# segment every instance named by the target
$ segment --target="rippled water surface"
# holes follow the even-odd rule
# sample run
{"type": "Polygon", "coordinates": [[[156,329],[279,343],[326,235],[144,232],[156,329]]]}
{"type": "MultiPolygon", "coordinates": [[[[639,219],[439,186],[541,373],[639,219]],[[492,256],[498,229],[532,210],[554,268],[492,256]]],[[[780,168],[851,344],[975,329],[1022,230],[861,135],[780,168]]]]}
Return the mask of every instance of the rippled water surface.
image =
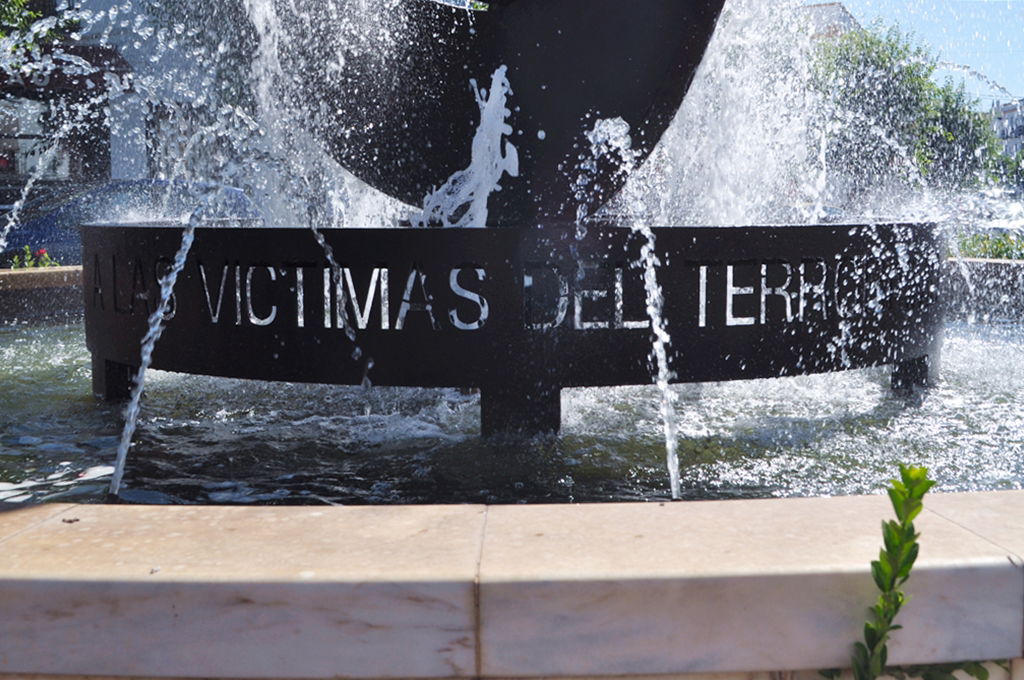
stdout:
{"type": "MultiPolygon", "coordinates": [[[[658,393],[654,386],[563,390],[563,434],[534,440],[482,441],[478,434],[478,396],[453,390],[308,386],[219,379],[154,372],[150,376],[138,434],[127,466],[125,499],[139,503],[351,503],[576,502],[666,499],[668,495],[658,393]]],[[[683,496],[689,499],[851,494],[878,491],[894,473],[898,461],[928,465],[944,490],[1024,488],[1024,327],[962,324],[948,327],[939,386],[921,399],[900,399],[889,394],[886,369],[871,369],[831,375],[677,387],[683,496]]],[[[103,501],[121,426],[119,409],[91,397],[89,359],[81,326],[0,327],[0,501],[103,501]]]]}

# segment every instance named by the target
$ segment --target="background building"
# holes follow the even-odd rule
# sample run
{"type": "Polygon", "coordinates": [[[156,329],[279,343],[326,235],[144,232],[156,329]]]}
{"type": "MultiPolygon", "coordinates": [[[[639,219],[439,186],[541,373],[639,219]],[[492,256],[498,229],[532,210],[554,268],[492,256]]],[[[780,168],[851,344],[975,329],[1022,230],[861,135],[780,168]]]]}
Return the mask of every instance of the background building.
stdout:
{"type": "Polygon", "coordinates": [[[992,126],[996,134],[1002,142],[1004,153],[1012,158],[1024,151],[1024,99],[1007,102],[996,102],[991,111],[992,126]]]}
{"type": "MultiPolygon", "coordinates": [[[[30,62],[23,68],[0,72],[0,206],[16,201],[29,178],[35,179],[38,192],[58,191],[73,185],[92,184],[120,177],[145,176],[145,168],[139,166],[139,157],[144,164],[145,154],[125,146],[125,140],[111,132],[113,121],[123,117],[125,105],[131,97],[119,96],[117,84],[129,82],[133,68],[121,55],[117,44],[102,35],[90,35],[87,26],[82,40],[56,48],[51,45],[42,47],[36,63],[30,62]],[[128,176],[128,166],[134,173],[128,176]]],[[[38,0],[30,6],[47,17],[56,14],[55,0],[38,0]]],[[[102,0],[94,11],[109,11],[115,0],[102,0]]]]}

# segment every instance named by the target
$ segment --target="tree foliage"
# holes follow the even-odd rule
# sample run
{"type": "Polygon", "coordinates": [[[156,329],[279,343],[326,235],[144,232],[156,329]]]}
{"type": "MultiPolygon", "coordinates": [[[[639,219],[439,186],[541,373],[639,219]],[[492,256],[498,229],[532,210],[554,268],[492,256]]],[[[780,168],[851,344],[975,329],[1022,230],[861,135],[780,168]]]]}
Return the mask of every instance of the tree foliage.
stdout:
{"type": "Polygon", "coordinates": [[[1011,156],[1003,154],[999,155],[996,159],[993,174],[997,182],[1013,190],[1019,194],[1024,194],[1024,151],[1020,151],[1016,156],[1011,156]]]}
{"type": "Polygon", "coordinates": [[[0,38],[7,37],[11,32],[24,31],[29,28],[34,21],[40,18],[40,14],[31,7],[28,0],[0,0],[0,38]]]}
{"type": "MultiPolygon", "coordinates": [[[[11,53],[20,53],[25,60],[31,60],[35,51],[40,47],[50,45],[69,38],[80,24],[77,20],[68,18],[58,9],[54,0],[0,0],[0,39],[11,38],[6,44],[11,53]]],[[[15,60],[14,64],[21,64],[24,60],[15,60]]]]}
{"type": "Polygon", "coordinates": [[[985,116],[973,109],[978,103],[968,97],[963,87],[948,81],[941,85],[932,80],[938,63],[931,52],[894,27],[886,30],[877,26],[844,34],[818,45],[813,84],[824,100],[828,119],[829,167],[842,168],[847,180],[846,192],[856,194],[893,180],[946,188],[958,188],[980,184],[992,177],[999,167],[999,143],[985,116]]]}
{"type": "Polygon", "coordinates": [[[918,145],[917,159],[924,175],[935,185],[953,188],[977,184],[995,177],[1002,161],[1001,145],[986,116],[974,109],[978,101],[968,98],[962,83],[958,86],[948,81],[940,86],[935,86],[926,112],[924,132],[918,145]]]}

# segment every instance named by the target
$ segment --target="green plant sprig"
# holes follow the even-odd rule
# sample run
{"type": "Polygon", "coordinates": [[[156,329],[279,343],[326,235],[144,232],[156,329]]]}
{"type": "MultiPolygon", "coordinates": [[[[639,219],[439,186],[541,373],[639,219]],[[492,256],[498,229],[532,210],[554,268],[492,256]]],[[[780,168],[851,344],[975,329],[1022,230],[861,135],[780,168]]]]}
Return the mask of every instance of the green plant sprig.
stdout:
{"type": "Polygon", "coordinates": [[[59,262],[51,258],[51,257],[45,249],[39,249],[34,254],[28,245],[23,247],[22,254],[13,256],[11,267],[14,269],[48,267],[54,267],[59,266],[59,262]]]}
{"type": "Polygon", "coordinates": [[[855,643],[852,659],[855,680],[874,680],[884,674],[887,666],[888,642],[892,633],[901,627],[893,623],[908,598],[901,589],[909,578],[919,552],[918,534],[913,523],[923,508],[923,497],[936,482],[929,479],[927,468],[907,466],[900,464],[900,479],[892,481],[888,494],[897,518],[882,523],[884,547],[880,550],[879,559],[871,563],[872,577],[880,593],[877,603],[870,609],[871,617],[864,627],[864,641],[855,643]]]}
{"type": "MultiPolygon", "coordinates": [[[[872,577],[880,593],[877,603],[870,610],[871,618],[864,626],[864,642],[855,642],[852,660],[853,673],[856,680],[875,680],[886,673],[897,680],[916,678],[924,680],[961,680],[955,674],[960,671],[977,680],[989,680],[990,674],[984,662],[972,661],[942,664],[887,667],[887,644],[892,632],[902,628],[893,621],[908,598],[901,588],[909,578],[919,552],[918,534],[912,522],[923,509],[923,498],[936,482],[928,478],[927,468],[905,466],[900,464],[900,480],[891,480],[891,487],[887,491],[897,519],[882,523],[884,547],[880,551],[879,559],[871,562],[872,577]]],[[[839,668],[819,671],[822,676],[831,680],[838,680],[842,674],[839,668]]],[[[1009,671],[1009,663],[1005,661],[990,662],[1009,671]]]]}

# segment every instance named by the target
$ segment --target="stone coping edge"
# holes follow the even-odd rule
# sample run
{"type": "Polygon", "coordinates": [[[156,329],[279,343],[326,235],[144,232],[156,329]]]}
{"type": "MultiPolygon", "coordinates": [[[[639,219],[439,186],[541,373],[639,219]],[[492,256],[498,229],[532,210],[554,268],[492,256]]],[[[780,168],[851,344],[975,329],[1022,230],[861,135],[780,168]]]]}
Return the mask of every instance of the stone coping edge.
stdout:
{"type": "Polygon", "coordinates": [[[18,269],[0,269],[0,324],[30,323],[74,320],[82,317],[84,313],[84,302],[81,266],[18,269]]]}
{"type": "Polygon", "coordinates": [[[82,266],[59,266],[21,269],[0,269],[0,291],[11,290],[43,289],[82,286],[82,266]]]}
{"type": "MultiPolygon", "coordinates": [[[[603,678],[803,670],[845,666],[875,595],[868,567],[881,545],[880,522],[892,515],[885,496],[634,504],[492,506],[230,507],[220,506],[0,505],[0,674],[213,678],[603,678]]],[[[890,650],[891,664],[914,664],[1022,657],[1024,648],[1024,491],[929,495],[917,525],[923,547],[890,650]]]]}

